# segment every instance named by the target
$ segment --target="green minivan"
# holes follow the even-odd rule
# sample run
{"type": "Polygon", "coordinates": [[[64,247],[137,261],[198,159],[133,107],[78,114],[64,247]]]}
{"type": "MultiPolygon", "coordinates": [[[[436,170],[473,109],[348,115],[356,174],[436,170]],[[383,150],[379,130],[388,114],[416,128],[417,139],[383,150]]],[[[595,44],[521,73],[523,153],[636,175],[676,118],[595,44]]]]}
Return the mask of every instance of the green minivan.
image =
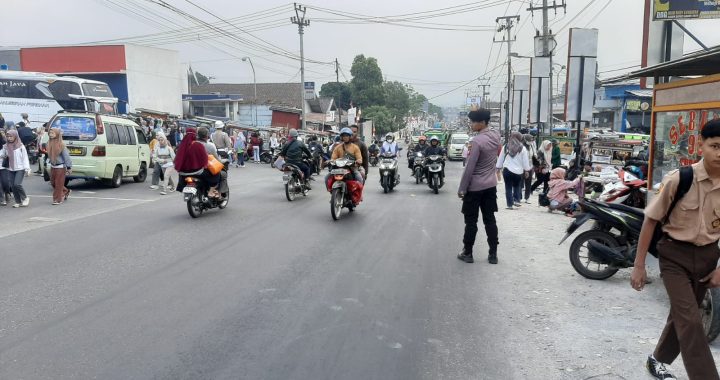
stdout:
{"type": "MultiPolygon", "coordinates": [[[[67,180],[77,179],[98,180],[112,187],[120,187],[123,177],[132,177],[135,182],[142,182],[146,180],[151,156],[148,142],[139,127],[134,121],[121,117],[88,112],[61,112],[52,118],[49,124],[51,128],[58,128],[62,130],[62,135],[73,161],[72,174],[68,176],[67,180]]],[[[45,177],[49,171],[48,164],[44,166],[45,177]]]]}

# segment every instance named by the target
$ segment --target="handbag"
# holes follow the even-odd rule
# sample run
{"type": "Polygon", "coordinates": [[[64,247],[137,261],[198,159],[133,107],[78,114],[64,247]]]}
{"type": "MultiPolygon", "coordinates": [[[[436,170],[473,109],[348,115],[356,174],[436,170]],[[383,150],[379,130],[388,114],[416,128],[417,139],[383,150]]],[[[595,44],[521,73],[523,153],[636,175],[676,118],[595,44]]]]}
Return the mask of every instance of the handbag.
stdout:
{"type": "Polygon", "coordinates": [[[546,194],[544,193],[539,193],[538,196],[538,204],[541,206],[546,207],[550,205],[550,201],[546,194]]]}
{"type": "Polygon", "coordinates": [[[216,175],[220,173],[224,166],[223,163],[218,160],[212,155],[208,155],[208,163],[207,167],[211,174],[216,175]]]}

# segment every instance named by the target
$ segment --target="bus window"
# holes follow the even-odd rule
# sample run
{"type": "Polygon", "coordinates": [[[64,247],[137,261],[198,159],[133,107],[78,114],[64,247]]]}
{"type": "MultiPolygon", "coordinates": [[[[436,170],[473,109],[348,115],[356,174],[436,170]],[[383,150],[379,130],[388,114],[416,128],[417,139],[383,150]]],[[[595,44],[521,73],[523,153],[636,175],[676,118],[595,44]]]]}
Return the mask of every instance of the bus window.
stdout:
{"type": "Polygon", "coordinates": [[[57,80],[50,83],[49,88],[54,98],[63,109],[78,110],[86,110],[84,101],[80,99],[72,99],[69,94],[82,95],[80,87],[77,83],[61,80],[57,80]]]}

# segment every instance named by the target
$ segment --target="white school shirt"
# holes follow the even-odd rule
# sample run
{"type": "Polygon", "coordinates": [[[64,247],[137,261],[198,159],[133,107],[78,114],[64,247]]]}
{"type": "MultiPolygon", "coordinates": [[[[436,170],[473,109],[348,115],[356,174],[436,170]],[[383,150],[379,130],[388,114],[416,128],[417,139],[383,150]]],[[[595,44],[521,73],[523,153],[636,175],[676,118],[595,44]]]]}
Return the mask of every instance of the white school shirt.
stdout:
{"type": "Polygon", "coordinates": [[[532,167],[531,166],[527,150],[523,145],[522,151],[517,154],[513,157],[505,153],[505,146],[502,150],[497,162],[496,168],[501,169],[506,168],[511,172],[515,174],[521,175],[525,171],[530,171],[532,167]]]}

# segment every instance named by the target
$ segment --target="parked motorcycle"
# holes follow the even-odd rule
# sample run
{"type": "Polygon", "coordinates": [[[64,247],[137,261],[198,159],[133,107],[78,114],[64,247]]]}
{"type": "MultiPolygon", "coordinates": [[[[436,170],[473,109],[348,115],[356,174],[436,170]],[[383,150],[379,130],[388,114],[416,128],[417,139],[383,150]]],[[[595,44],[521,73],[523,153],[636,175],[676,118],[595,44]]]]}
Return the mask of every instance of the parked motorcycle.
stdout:
{"type": "Polygon", "coordinates": [[[601,194],[598,199],[605,202],[610,203],[620,204],[643,209],[645,205],[647,181],[639,178],[628,171],[622,169],[618,171],[619,182],[609,183],[605,185],[601,194]]]}
{"type": "MultiPolygon", "coordinates": [[[[302,170],[297,166],[292,164],[286,163],[282,169],[286,197],[288,201],[293,201],[299,193],[306,197],[310,189],[307,185],[302,170]]],[[[310,165],[309,160],[306,160],[306,164],[310,165]]]]}
{"type": "Polygon", "coordinates": [[[432,189],[435,194],[438,194],[440,188],[442,188],[444,184],[444,171],[443,169],[444,157],[440,155],[431,155],[426,158],[426,173],[428,186],[432,189]]]}
{"type": "Polygon", "coordinates": [[[380,176],[380,182],[384,192],[387,193],[393,191],[394,187],[398,185],[400,181],[400,177],[398,169],[398,163],[397,156],[391,152],[387,152],[382,155],[379,168],[380,176]]]}
{"type": "MultiPolygon", "coordinates": [[[[188,173],[179,172],[179,174],[184,180],[185,184],[182,190],[183,195],[183,199],[186,203],[188,212],[192,218],[197,218],[201,216],[205,210],[216,208],[223,209],[227,207],[230,195],[229,188],[225,189],[227,191],[221,193],[221,198],[213,198],[208,196],[209,186],[199,177],[202,173],[204,168],[196,172],[188,173]]],[[[226,167],[222,170],[226,171],[227,163],[225,163],[226,167]]]]}
{"type": "Polygon", "coordinates": [[[417,184],[421,183],[424,179],[425,165],[425,160],[424,156],[422,152],[415,152],[411,158],[413,158],[413,170],[415,179],[417,184]]]}
{"type": "Polygon", "coordinates": [[[260,153],[260,160],[262,163],[269,164],[270,164],[275,161],[273,161],[273,155],[270,150],[265,150],[260,153]]]}
{"type": "MultiPolygon", "coordinates": [[[[577,273],[589,279],[602,280],[612,277],[620,269],[633,267],[640,233],[644,219],[643,210],[625,205],[601,202],[590,200],[580,200],[580,206],[583,212],[577,215],[568,228],[565,235],[560,242],[561,244],[584,224],[591,220],[595,222],[593,228],[578,235],[571,244],[569,254],[571,264],[577,273]]],[[[720,289],[712,289],[707,292],[702,305],[703,322],[708,339],[712,342],[720,333],[720,289]]]]}
{"type": "Polygon", "coordinates": [[[330,175],[326,184],[327,189],[331,194],[331,198],[330,202],[332,219],[336,220],[340,220],[342,208],[347,208],[351,213],[358,206],[362,199],[362,193],[363,185],[355,179],[353,172],[355,164],[355,160],[347,158],[342,158],[329,162],[330,170],[330,175]]]}

